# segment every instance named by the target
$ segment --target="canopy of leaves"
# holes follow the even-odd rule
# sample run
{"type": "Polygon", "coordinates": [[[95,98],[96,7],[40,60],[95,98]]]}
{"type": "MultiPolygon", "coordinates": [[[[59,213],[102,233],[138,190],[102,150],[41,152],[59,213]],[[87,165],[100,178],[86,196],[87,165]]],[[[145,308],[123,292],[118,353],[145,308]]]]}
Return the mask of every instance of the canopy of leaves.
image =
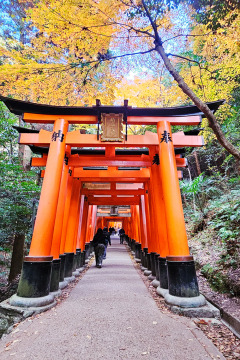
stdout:
{"type": "MultiPolygon", "coordinates": [[[[0,87],[1,91],[4,95],[31,101],[60,105],[92,105],[96,98],[100,98],[102,103],[109,104],[115,101],[114,88],[131,69],[135,68],[138,73],[143,65],[143,57],[139,54],[133,60],[121,57],[133,52],[140,53],[145,51],[144,64],[150,72],[155,72],[154,76],[159,76],[158,55],[148,54],[154,47],[151,26],[142,9],[139,1],[133,6],[120,0],[103,0],[96,2],[92,0],[80,0],[72,2],[67,1],[43,0],[25,8],[28,15],[25,22],[31,25],[31,30],[27,31],[28,42],[24,44],[13,40],[4,40],[1,50],[0,87]],[[139,15],[132,17],[130,9],[138,9],[139,15]],[[110,58],[116,60],[109,62],[110,58]]],[[[169,16],[164,17],[159,13],[160,5],[155,2],[152,11],[157,15],[157,21],[161,26],[161,33],[167,37],[167,32],[174,28],[175,33],[184,28],[179,22],[179,14],[173,12],[170,20],[169,16]]],[[[21,5],[27,4],[25,0],[21,0],[21,5]]],[[[182,23],[187,24],[186,18],[182,23]]],[[[181,18],[185,16],[182,11],[181,18]]],[[[174,48],[174,42],[170,45],[174,48]]]]}
{"type": "MultiPolygon", "coordinates": [[[[229,25],[235,20],[238,15],[238,11],[240,10],[240,2],[237,0],[187,0],[188,3],[192,5],[196,12],[194,16],[197,21],[203,24],[207,25],[207,29],[216,30],[222,26],[221,20],[227,20],[227,24],[229,25]]],[[[177,0],[176,5],[179,1],[177,0]]]]}
{"type": "Polygon", "coordinates": [[[105,37],[98,37],[98,28],[105,27],[106,19],[104,12],[108,11],[109,16],[113,16],[115,9],[114,2],[101,0],[95,10],[94,2],[85,0],[73,3],[52,0],[37,2],[34,8],[28,11],[29,16],[26,20],[31,26],[32,31],[28,31],[29,42],[24,45],[8,39],[2,47],[2,66],[0,72],[0,79],[3,93],[7,96],[11,95],[16,98],[23,98],[36,102],[40,100],[44,103],[63,105],[63,104],[82,105],[92,104],[96,98],[101,96],[105,102],[111,103],[113,98],[112,88],[118,76],[113,77],[111,73],[115,70],[113,64],[100,64],[99,60],[108,55],[109,43],[114,30],[113,26],[108,26],[105,30],[105,37]]]}
{"type": "MultiPolygon", "coordinates": [[[[238,15],[231,25],[227,27],[227,20],[222,20],[222,27],[217,30],[213,33],[209,32],[206,25],[200,25],[196,24],[191,33],[192,37],[187,40],[185,51],[181,53],[182,58],[177,58],[179,72],[188,84],[198,96],[206,101],[212,101],[221,98],[226,100],[226,103],[219,109],[217,117],[222,126],[222,130],[230,141],[238,147],[239,145],[238,135],[239,131],[239,95],[240,63],[240,45],[239,41],[240,31],[240,15],[238,15]]],[[[209,129],[205,129],[205,140],[209,140],[209,129]]],[[[206,127],[207,123],[205,119],[202,124],[206,127]]]]}
{"type": "MultiPolygon", "coordinates": [[[[124,97],[128,98],[127,89],[136,106],[143,104],[150,106],[169,106],[189,103],[191,99],[202,111],[203,102],[225,98],[230,101],[232,92],[238,87],[238,43],[234,37],[238,36],[239,24],[238,9],[232,9],[224,19],[218,17],[221,27],[213,32],[208,29],[208,25],[200,25],[193,21],[191,16],[204,13],[217,4],[205,2],[171,1],[161,2],[153,0],[101,0],[97,2],[93,0],[79,0],[72,2],[67,1],[41,0],[28,6],[26,22],[32,26],[27,36],[29,40],[26,44],[8,40],[3,44],[0,71],[0,85],[4,95],[27,100],[59,105],[92,105],[98,97],[103,104],[114,104],[124,97]],[[163,58],[157,46],[161,46],[165,57],[164,64],[181,88],[177,87],[172,79],[163,68],[163,58]],[[133,85],[128,75],[131,70],[136,74],[133,85]],[[236,17],[229,22],[228,17],[234,12],[236,17]],[[144,78],[138,75],[145,72],[144,78]]],[[[205,106],[208,120],[220,143],[235,155],[240,156],[224,138],[214,116],[205,106]]],[[[228,115],[228,107],[221,117],[228,115]]],[[[28,3],[24,0],[20,0],[24,4],[28,3]]]]}

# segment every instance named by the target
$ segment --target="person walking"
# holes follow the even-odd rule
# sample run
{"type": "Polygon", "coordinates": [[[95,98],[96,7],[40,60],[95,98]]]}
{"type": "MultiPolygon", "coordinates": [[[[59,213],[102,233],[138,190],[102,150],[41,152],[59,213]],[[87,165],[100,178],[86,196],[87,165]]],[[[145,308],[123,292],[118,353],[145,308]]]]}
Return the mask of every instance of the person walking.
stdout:
{"type": "Polygon", "coordinates": [[[105,249],[103,257],[103,259],[106,259],[106,255],[108,244],[111,246],[111,242],[110,233],[108,232],[108,228],[106,227],[104,227],[103,232],[103,234],[105,238],[105,249]]]}
{"type": "Polygon", "coordinates": [[[112,227],[109,228],[110,235],[112,235],[112,234],[114,230],[114,228],[112,227]]]}
{"type": "Polygon", "coordinates": [[[119,230],[120,240],[120,244],[123,244],[124,237],[125,233],[125,229],[124,231],[123,227],[119,230]]]}
{"type": "Polygon", "coordinates": [[[102,262],[105,250],[105,235],[103,234],[103,230],[100,228],[98,228],[97,232],[94,237],[93,240],[94,251],[95,253],[96,267],[101,268],[102,266],[102,262]]]}

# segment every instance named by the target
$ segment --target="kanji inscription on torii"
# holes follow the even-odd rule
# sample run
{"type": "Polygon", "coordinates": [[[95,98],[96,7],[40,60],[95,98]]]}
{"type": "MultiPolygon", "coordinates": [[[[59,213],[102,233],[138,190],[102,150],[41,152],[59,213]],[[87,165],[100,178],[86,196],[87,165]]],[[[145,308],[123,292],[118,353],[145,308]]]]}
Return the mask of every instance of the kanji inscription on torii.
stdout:
{"type": "Polygon", "coordinates": [[[117,141],[122,142],[123,140],[123,114],[117,114],[109,113],[111,114],[102,113],[102,122],[101,124],[102,128],[101,141],[117,141]]]}

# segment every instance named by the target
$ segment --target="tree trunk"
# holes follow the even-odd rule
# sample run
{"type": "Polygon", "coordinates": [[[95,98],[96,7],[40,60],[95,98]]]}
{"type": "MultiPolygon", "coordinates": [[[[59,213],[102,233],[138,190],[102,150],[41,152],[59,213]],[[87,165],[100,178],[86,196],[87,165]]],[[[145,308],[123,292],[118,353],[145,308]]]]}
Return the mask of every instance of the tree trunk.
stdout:
{"type": "Polygon", "coordinates": [[[14,241],[13,248],[11,263],[10,272],[8,280],[9,282],[13,281],[16,277],[18,275],[21,273],[22,266],[23,260],[24,245],[25,239],[25,235],[23,234],[16,234],[15,237],[14,241]]]}
{"type": "Polygon", "coordinates": [[[197,151],[193,151],[195,152],[193,153],[195,158],[197,171],[199,177],[200,173],[201,175],[201,171],[200,164],[198,158],[197,151]]]}
{"type": "MultiPolygon", "coordinates": [[[[26,145],[20,145],[19,143],[19,148],[18,155],[19,161],[22,166],[24,171],[29,171],[31,166],[30,167],[31,161],[31,152],[30,148],[26,145]]],[[[19,126],[22,126],[22,119],[23,118],[19,117],[19,126]]]]}
{"type": "Polygon", "coordinates": [[[238,159],[237,164],[237,171],[239,177],[240,175],[240,162],[238,159]]]}
{"type": "Polygon", "coordinates": [[[156,50],[161,57],[165,65],[169,72],[182,90],[193,102],[206,117],[209,123],[209,127],[212,129],[218,140],[221,145],[231,154],[237,159],[240,160],[240,152],[226,139],[216,118],[212,112],[206,104],[200,99],[196,95],[188,86],[180,75],[174,67],[170,61],[160,41],[155,40],[156,46],[156,50]]]}

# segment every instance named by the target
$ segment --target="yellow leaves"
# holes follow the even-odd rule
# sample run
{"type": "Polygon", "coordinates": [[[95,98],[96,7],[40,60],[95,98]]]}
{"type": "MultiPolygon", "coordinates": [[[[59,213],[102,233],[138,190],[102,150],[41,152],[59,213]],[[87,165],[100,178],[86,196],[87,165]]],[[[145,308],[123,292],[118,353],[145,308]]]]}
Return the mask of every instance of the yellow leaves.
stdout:
{"type": "Polygon", "coordinates": [[[127,78],[123,78],[122,82],[118,85],[115,91],[115,96],[116,100],[119,105],[123,103],[123,100],[127,98],[129,101],[129,105],[133,106],[142,107],[152,107],[161,106],[159,107],[176,106],[185,101],[186,97],[181,91],[178,87],[173,84],[167,87],[164,85],[163,78],[159,77],[154,77],[151,75],[145,73],[141,73],[137,76],[135,76],[131,79],[127,78]]]}
{"type": "Polygon", "coordinates": [[[202,55],[207,57],[213,58],[217,56],[216,60],[221,61],[225,59],[228,59],[232,56],[237,52],[239,52],[240,20],[240,14],[237,19],[233,22],[231,26],[227,26],[223,21],[222,28],[218,29],[215,33],[210,32],[205,25],[199,25],[194,28],[194,34],[201,35],[207,34],[206,36],[200,37],[194,39],[194,52],[198,52],[200,47],[202,55]]]}
{"type": "Polygon", "coordinates": [[[93,105],[98,97],[101,99],[102,103],[109,104],[113,103],[113,94],[112,90],[108,84],[112,83],[113,88],[115,81],[111,77],[106,69],[105,77],[101,78],[95,75],[83,88],[81,69],[72,69],[65,71],[64,66],[60,65],[57,72],[54,64],[49,64],[47,70],[45,65],[33,65],[24,67],[20,65],[0,67],[0,83],[4,82],[5,84],[1,89],[1,94],[8,96],[9,92],[13,97],[34,102],[38,102],[40,97],[42,103],[57,105],[76,105],[80,106],[93,105]]]}
{"type": "Polygon", "coordinates": [[[42,0],[28,11],[28,19],[32,25],[33,31],[30,37],[31,44],[23,45],[15,42],[14,47],[3,43],[0,49],[4,65],[0,67],[0,73],[1,93],[7,96],[10,94],[14,97],[27,100],[59,105],[90,105],[94,104],[96,98],[100,98],[103,103],[109,104],[113,102],[113,88],[118,80],[118,76],[114,76],[110,63],[101,63],[96,69],[94,61],[98,61],[98,56],[106,54],[110,45],[111,37],[116,30],[110,23],[111,17],[117,14],[119,6],[118,1],[108,0],[70,0],[59,1],[53,0],[42,0]]]}
{"type": "Polygon", "coordinates": [[[52,56],[56,59],[57,56],[64,58],[70,54],[80,56],[84,54],[84,57],[90,59],[100,51],[107,51],[111,37],[114,32],[114,27],[109,25],[108,18],[112,16],[117,9],[114,5],[114,1],[100,1],[96,2],[91,0],[73,1],[62,1],[51,0],[38,2],[35,7],[29,11],[29,18],[34,28],[39,30],[36,37],[32,36],[32,43],[36,50],[44,53],[47,47],[48,56],[52,56]],[[108,22],[108,26],[104,25],[108,22]]]}
{"type": "Polygon", "coordinates": [[[210,32],[205,25],[197,25],[192,32],[192,35],[197,35],[189,40],[189,48],[200,62],[202,69],[200,70],[198,65],[193,63],[184,62],[184,66],[182,67],[181,74],[187,83],[195,92],[199,96],[205,101],[217,100],[222,98],[227,100],[231,98],[234,89],[238,84],[238,80],[240,73],[240,14],[230,27],[224,19],[222,22],[222,27],[215,32],[210,32]]]}
{"type": "MultiPolygon", "coordinates": [[[[103,104],[122,103],[125,98],[129,98],[129,103],[134,106],[172,106],[183,104],[187,98],[169,76],[165,76],[158,55],[152,53],[144,57],[137,57],[122,60],[118,59],[114,62],[105,61],[109,56],[149,50],[154,47],[153,38],[144,32],[154,33],[147,16],[127,16],[125,3],[120,0],[43,0],[34,3],[33,7],[28,11],[28,19],[32,25],[32,32],[29,36],[31,44],[20,47],[21,43],[8,47],[3,45],[4,65],[0,69],[0,83],[5,82],[1,89],[5,95],[10,94],[15,97],[25,99],[59,105],[92,105],[96,98],[100,98],[103,104]],[[138,76],[121,80],[131,69],[133,65],[138,76]],[[100,58],[102,63],[96,63],[100,58]]],[[[217,68],[216,60],[212,60],[212,53],[224,65],[220,71],[224,74],[227,56],[226,48],[233,54],[240,46],[238,29],[237,35],[230,31],[233,38],[231,45],[223,41],[224,33],[222,29],[216,35],[206,38],[198,37],[194,39],[193,51],[198,55],[205,57],[211,71],[216,72],[217,68]]],[[[202,81],[209,86],[204,95],[210,100],[218,98],[214,80],[209,72],[203,71],[201,80],[198,67],[195,63],[190,70],[187,66],[182,68],[181,73],[186,81],[200,96],[204,96],[202,81]]],[[[157,19],[160,35],[165,39],[183,32],[186,27],[178,16],[184,16],[173,11],[166,16],[162,16],[157,19]]],[[[176,43],[164,43],[172,52],[184,50],[184,40],[178,38],[176,43]]],[[[199,26],[194,29],[195,33],[201,34],[207,32],[206,26],[199,26]]],[[[230,77],[234,76],[236,72],[235,68],[230,73],[230,77]]],[[[219,87],[223,87],[223,83],[219,83],[219,87]]],[[[173,58],[173,64],[178,62],[173,58]]]]}

